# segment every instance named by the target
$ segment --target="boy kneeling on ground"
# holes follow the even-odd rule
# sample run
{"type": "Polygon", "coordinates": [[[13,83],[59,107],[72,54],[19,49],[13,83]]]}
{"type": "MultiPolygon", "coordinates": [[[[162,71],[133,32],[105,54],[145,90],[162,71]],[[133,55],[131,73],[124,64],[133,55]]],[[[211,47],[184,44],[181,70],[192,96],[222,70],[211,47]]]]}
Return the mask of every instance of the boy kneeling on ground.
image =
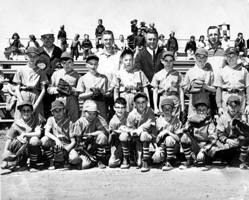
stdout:
{"type": "Polygon", "coordinates": [[[176,159],[176,155],[180,150],[180,129],[182,125],[180,121],[177,117],[176,115],[172,115],[174,108],[174,102],[172,99],[166,98],[162,100],[161,104],[161,108],[163,112],[161,116],[157,119],[156,123],[158,134],[156,139],[158,147],[158,148],[152,157],[154,163],[157,163],[164,162],[162,169],[164,171],[168,171],[172,169],[173,169],[172,162],[176,159]],[[166,161],[165,158],[165,153],[166,155],[166,161]]]}
{"type": "Polygon", "coordinates": [[[52,104],[51,109],[53,116],[48,118],[47,122],[45,126],[45,136],[41,139],[44,152],[50,162],[49,169],[52,170],[56,168],[67,167],[71,167],[66,164],[75,165],[79,165],[76,167],[81,168],[81,160],[79,157],[77,152],[73,149],[76,143],[76,139],[75,139],[73,127],[73,123],[67,115],[65,105],[63,101],[59,100],[55,100],[52,104]]]}
{"type": "Polygon", "coordinates": [[[82,166],[83,170],[94,166],[94,165],[97,160],[98,168],[102,169],[106,168],[106,162],[107,164],[106,157],[105,146],[108,144],[109,130],[107,123],[104,118],[100,116],[97,108],[97,104],[92,100],[86,100],[83,106],[82,115],[75,123],[74,132],[77,138],[77,144],[76,146],[80,153],[80,157],[83,161],[82,166]]]}
{"type": "Polygon", "coordinates": [[[211,159],[214,155],[216,150],[215,145],[217,140],[217,136],[215,124],[210,115],[210,112],[208,99],[201,98],[196,101],[195,105],[194,105],[197,113],[189,117],[187,124],[185,125],[184,132],[181,138],[181,142],[182,146],[187,162],[179,167],[181,169],[185,169],[190,167],[194,162],[203,166],[203,170],[207,169],[205,165],[211,164],[211,159]]]}
{"type": "Polygon", "coordinates": [[[40,148],[41,142],[39,138],[41,137],[41,130],[42,128],[38,119],[33,114],[33,107],[31,103],[26,101],[22,101],[17,107],[21,115],[21,119],[16,120],[12,125],[9,131],[6,136],[7,140],[4,148],[4,152],[2,156],[3,161],[1,167],[3,169],[7,169],[16,170],[14,169],[22,170],[26,169],[27,165],[27,159],[30,155],[30,171],[36,171],[40,168],[37,165],[38,158],[41,154],[41,150],[40,148]],[[15,165],[11,167],[7,165],[11,163],[15,165]]]}
{"type": "Polygon", "coordinates": [[[239,164],[240,169],[248,169],[248,165],[246,164],[246,160],[248,153],[249,143],[248,128],[248,124],[244,123],[243,124],[241,120],[242,118],[242,114],[238,111],[240,111],[241,104],[240,100],[238,96],[235,96],[231,95],[227,100],[227,111],[218,118],[217,123],[217,131],[219,142],[221,143],[219,146],[221,151],[222,149],[223,151],[223,160],[229,164],[234,158],[235,157],[231,155],[235,155],[238,148],[240,149],[240,156],[239,158],[240,162],[240,166],[239,164]],[[237,122],[241,123],[237,125],[236,124],[237,122]],[[244,126],[245,128],[241,127],[244,126]]]}

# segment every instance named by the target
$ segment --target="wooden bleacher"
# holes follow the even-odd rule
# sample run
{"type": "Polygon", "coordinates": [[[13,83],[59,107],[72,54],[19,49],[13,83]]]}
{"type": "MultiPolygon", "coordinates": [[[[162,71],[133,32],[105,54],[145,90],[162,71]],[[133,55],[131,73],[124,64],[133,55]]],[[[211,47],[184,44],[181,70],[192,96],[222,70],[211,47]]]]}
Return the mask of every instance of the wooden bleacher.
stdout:
{"type": "MultiPolygon", "coordinates": [[[[22,67],[22,66],[26,65],[27,61],[23,60],[22,61],[4,60],[0,60],[0,70],[3,71],[3,72],[5,76],[9,74],[13,74],[17,71],[18,67],[22,67]]],[[[174,69],[178,70],[180,72],[184,75],[185,75],[187,70],[194,66],[195,61],[191,60],[176,60],[174,64],[174,69]]],[[[86,73],[87,71],[86,67],[85,66],[85,61],[75,61],[74,64],[74,69],[79,73],[82,75],[86,73]]],[[[0,123],[13,122],[13,119],[1,119],[0,117],[0,123]]],[[[5,109],[6,107],[6,103],[2,102],[4,103],[0,103],[0,109],[5,109]]],[[[185,56],[184,52],[182,55],[178,55],[183,57],[185,56]]]]}

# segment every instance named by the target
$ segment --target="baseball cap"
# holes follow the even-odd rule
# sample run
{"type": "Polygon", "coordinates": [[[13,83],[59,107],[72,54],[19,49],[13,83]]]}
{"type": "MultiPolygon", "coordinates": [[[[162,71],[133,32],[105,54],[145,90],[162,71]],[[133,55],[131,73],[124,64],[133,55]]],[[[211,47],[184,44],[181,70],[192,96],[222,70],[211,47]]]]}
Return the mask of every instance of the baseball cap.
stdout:
{"type": "Polygon", "coordinates": [[[161,56],[161,59],[163,59],[167,56],[171,56],[174,60],[174,57],[173,52],[169,51],[164,51],[161,56]]]}
{"type": "Polygon", "coordinates": [[[72,59],[73,61],[73,58],[71,54],[72,53],[67,52],[63,52],[61,56],[60,60],[65,60],[72,59]]]}
{"type": "Polygon", "coordinates": [[[41,32],[41,36],[46,35],[54,35],[54,34],[52,30],[53,29],[42,29],[41,32]]]}
{"type": "Polygon", "coordinates": [[[233,47],[230,47],[225,50],[225,55],[232,54],[234,54],[238,56],[239,54],[239,52],[237,48],[233,47]]]}
{"type": "Polygon", "coordinates": [[[38,49],[35,47],[30,47],[26,50],[26,54],[33,53],[34,53],[38,55],[40,55],[38,49]]]}
{"type": "Polygon", "coordinates": [[[51,109],[50,111],[52,111],[56,109],[64,108],[65,106],[63,102],[59,100],[54,100],[56,101],[52,102],[51,109]]]}
{"type": "Polygon", "coordinates": [[[99,61],[99,57],[98,56],[94,54],[91,54],[86,57],[86,62],[87,62],[92,59],[99,61]]]}
{"type": "Polygon", "coordinates": [[[161,107],[163,107],[165,105],[169,105],[173,107],[174,107],[174,103],[172,99],[166,98],[164,99],[163,99],[161,103],[161,107]]]}
{"type": "Polygon", "coordinates": [[[240,100],[238,96],[237,96],[231,95],[233,96],[229,96],[229,98],[227,100],[227,104],[229,104],[233,102],[238,105],[240,105],[240,100]]]}
{"type": "Polygon", "coordinates": [[[92,100],[88,100],[84,102],[86,103],[83,104],[83,111],[94,111],[99,113],[98,109],[97,108],[97,104],[92,100]]]}
{"type": "Polygon", "coordinates": [[[209,102],[207,98],[201,98],[199,99],[195,102],[194,107],[198,106],[200,104],[204,104],[209,107],[209,102]]]}
{"type": "Polygon", "coordinates": [[[141,97],[146,98],[147,101],[148,99],[147,95],[143,92],[138,92],[134,97],[134,101],[135,103],[136,99],[141,97]]]}
{"type": "Polygon", "coordinates": [[[203,55],[207,57],[208,57],[208,51],[206,49],[202,48],[198,48],[195,53],[195,55],[200,54],[198,55],[203,55]]]}
{"type": "Polygon", "coordinates": [[[23,106],[30,106],[33,111],[33,106],[30,102],[26,101],[22,101],[22,103],[21,101],[17,107],[18,110],[20,111],[23,106]]]}

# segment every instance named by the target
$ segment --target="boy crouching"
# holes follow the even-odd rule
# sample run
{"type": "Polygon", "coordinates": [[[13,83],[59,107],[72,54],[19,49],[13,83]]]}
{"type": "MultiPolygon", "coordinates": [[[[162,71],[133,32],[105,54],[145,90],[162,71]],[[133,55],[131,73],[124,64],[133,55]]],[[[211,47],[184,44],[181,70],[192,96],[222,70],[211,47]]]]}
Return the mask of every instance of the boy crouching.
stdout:
{"type": "Polygon", "coordinates": [[[64,103],[60,100],[56,100],[52,103],[51,110],[53,116],[48,118],[47,122],[45,126],[45,136],[41,139],[44,152],[50,162],[49,169],[53,169],[63,167],[69,167],[64,165],[68,164],[75,165],[80,164],[81,160],[79,157],[77,152],[73,149],[76,143],[76,140],[74,136],[73,127],[73,123],[70,119],[66,114],[66,109],[64,103]]]}

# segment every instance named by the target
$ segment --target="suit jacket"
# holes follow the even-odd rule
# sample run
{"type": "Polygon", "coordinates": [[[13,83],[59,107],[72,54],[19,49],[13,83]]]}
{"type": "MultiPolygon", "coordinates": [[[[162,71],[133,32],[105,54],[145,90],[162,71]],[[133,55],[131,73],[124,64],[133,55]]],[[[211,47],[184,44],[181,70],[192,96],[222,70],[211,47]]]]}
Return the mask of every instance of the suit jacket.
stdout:
{"type": "Polygon", "coordinates": [[[143,71],[146,76],[150,82],[151,82],[154,75],[156,73],[162,69],[164,68],[164,67],[160,60],[163,50],[159,48],[158,48],[156,53],[155,54],[155,58],[153,63],[153,60],[152,55],[148,52],[146,48],[139,52],[135,59],[135,67],[143,71]]]}

